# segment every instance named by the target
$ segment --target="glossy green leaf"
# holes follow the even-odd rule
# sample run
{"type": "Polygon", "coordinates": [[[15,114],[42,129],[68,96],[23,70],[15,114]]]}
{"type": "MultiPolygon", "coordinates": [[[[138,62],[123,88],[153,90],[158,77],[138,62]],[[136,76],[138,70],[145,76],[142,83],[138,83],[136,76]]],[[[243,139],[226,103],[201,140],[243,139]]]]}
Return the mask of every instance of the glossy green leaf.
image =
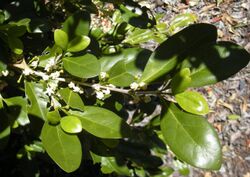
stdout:
{"type": "Polygon", "coordinates": [[[186,92],[179,93],[175,95],[176,100],[177,102],[181,107],[183,109],[188,112],[195,114],[201,115],[205,115],[205,114],[209,113],[209,107],[207,102],[203,96],[197,92],[193,91],[184,91],[186,92]]]}
{"type": "Polygon", "coordinates": [[[80,110],[82,110],[83,112],[84,108],[84,104],[81,98],[78,93],[73,92],[71,89],[67,88],[62,88],[64,89],[59,90],[59,93],[61,97],[67,105],[71,107],[72,108],[80,110]]]}
{"type": "Polygon", "coordinates": [[[149,29],[144,29],[136,28],[133,32],[129,34],[123,42],[126,43],[133,45],[139,44],[142,43],[147,42],[152,39],[152,38],[154,35],[154,31],[153,31],[149,29]]]}
{"type": "Polygon", "coordinates": [[[81,164],[82,154],[82,149],[81,144],[77,136],[76,135],[68,134],[63,131],[59,125],[55,126],[51,125],[46,122],[43,127],[41,137],[43,146],[48,154],[58,166],[66,172],[69,173],[74,171],[79,168],[80,164],[81,164]]]}
{"type": "Polygon", "coordinates": [[[19,55],[23,53],[23,44],[21,40],[19,38],[15,37],[10,37],[9,35],[8,39],[8,43],[10,48],[14,53],[19,55]]]}
{"type": "Polygon", "coordinates": [[[173,94],[175,94],[185,91],[189,86],[191,82],[190,73],[190,72],[189,68],[185,68],[183,69],[176,74],[172,79],[171,83],[171,87],[173,94]]]}
{"type": "Polygon", "coordinates": [[[221,148],[218,137],[213,127],[208,123],[206,119],[200,116],[186,113],[178,109],[174,104],[171,104],[162,116],[161,125],[161,130],[166,141],[170,148],[177,157],[183,161],[193,166],[206,169],[213,170],[217,170],[221,167],[222,155],[221,148]]]}
{"type": "Polygon", "coordinates": [[[52,47],[48,47],[43,51],[42,55],[37,58],[39,58],[39,62],[38,66],[43,67],[43,68],[47,65],[48,61],[55,58],[55,56],[57,56],[63,53],[62,49],[59,46],[55,45],[52,47]]]}
{"type": "Polygon", "coordinates": [[[87,36],[89,32],[90,26],[90,15],[88,12],[84,11],[79,11],[81,12],[77,12],[67,18],[65,22],[64,21],[62,30],[66,32],[68,34],[70,42],[74,37],[83,35],[87,36]]]}
{"type": "Polygon", "coordinates": [[[170,23],[169,28],[168,30],[170,34],[174,33],[177,30],[181,28],[189,25],[197,21],[197,16],[195,14],[189,13],[182,13],[184,14],[180,14],[174,17],[174,18],[170,23]]]}
{"type": "Polygon", "coordinates": [[[82,131],[82,126],[81,121],[78,117],[70,116],[67,116],[63,117],[60,121],[61,128],[66,132],[69,133],[78,133],[82,131]]]}
{"type": "Polygon", "coordinates": [[[211,44],[198,48],[191,53],[189,55],[183,62],[183,67],[190,67],[192,68],[190,76],[192,80],[190,86],[195,87],[200,87],[205,85],[214,84],[230,77],[238,72],[248,64],[250,60],[250,54],[243,48],[233,43],[229,42],[219,42],[216,44],[211,44]]]}
{"type": "Polygon", "coordinates": [[[46,120],[47,110],[48,97],[46,95],[43,90],[43,88],[41,84],[39,84],[32,82],[25,82],[25,90],[26,96],[27,96],[31,103],[31,104],[28,108],[28,113],[32,115],[33,116],[35,116],[44,120],[46,120]]]}
{"type": "Polygon", "coordinates": [[[85,49],[89,46],[90,42],[90,38],[87,36],[76,36],[74,39],[69,42],[68,46],[67,51],[72,52],[77,52],[81,51],[85,49]]]}
{"type": "Polygon", "coordinates": [[[217,34],[216,29],[214,26],[207,24],[196,24],[188,27],[170,37],[157,48],[152,54],[147,64],[143,73],[140,81],[147,83],[151,82],[166,74],[174,68],[177,64],[179,62],[183,59],[182,56],[187,52],[193,48],[196,49],[198,46],[212,42],[215,42],[217,38],[217,34]]]}
{"type": "Polygon", "coordinates": [[[127,71],[126,65],[124,61],[124,60],[117,62],[110,70],[108,73],[109,74],[109,78],[108,82],[116,86],[125,87],[129,86],[131,83],[135,81],[135,77],[127,71]]]}
{"type": "Polygon", "coordinates": [[[24,98],[20,96],[16,96],[18,97],[13,97],[6,99],[4,99],[4,101],[7,105],[7,106],[11,107],[9,106],[15,106],[11,108],[14,114],[18,113],[17,117],[17,121],[20,125],[25,126],[25,125],[30,123],[28,116],[27,105],[27,100],[24,98]],[[16,106],[18,107],[15,107],[16,106]]]}
{"type": "Polygon", "coordinates": [[[107,55],[102,56],[99,60],[101,65],[101,71],[106,72],[110,70],[116,63],[122,60],[125,62],[127,70],[130,74],[135,75],[141,74],[148,60],[151,53],[152,52],[146,49],[136,48],[126,48],[128,49],[123,49],[121,52],[113,54],[107,55]]]}
{"type": "Polygon", "coordinates": [[[60,114],[58,110],[53,110],[55,111],[51,111],[47,113],[47,119],[50,124],[54,124],[55,125],[59,123],[61,118],[60,114]]]}
{"type": "Polygon", "coordinates": [[[66,71],[70,73],[71,75],[82,78],[90,78],[96,76],[100,73],[100,64],[96,57],[94,55],[90,54],[84,54],[86,55],[75,57],[67,57],[63,58],[63,65],[66,71]]]}
{"type": "Polygon", "coordinates": [[[54,40],[56,45],[60,47],[64,50],[68,49],[67,48],[68,42],[69,41],[67,33],[66,34],[63,30],[59,29],[56,29],[54,32],[54,40]]]}
{"type": "Polygon", "coordinates": [[[85,130],[94,135],[101,138],[105,138],[118,139],[123,137],[127,137],[130,133],[130,129],[129,127],[124,120],[114,113],[106,109],[92,106],[85,106],[85,110],[84,112],[74,111],[69,111],[69,114],[74,116],[79,117],[82,122],[82,126],[85,130]]]}

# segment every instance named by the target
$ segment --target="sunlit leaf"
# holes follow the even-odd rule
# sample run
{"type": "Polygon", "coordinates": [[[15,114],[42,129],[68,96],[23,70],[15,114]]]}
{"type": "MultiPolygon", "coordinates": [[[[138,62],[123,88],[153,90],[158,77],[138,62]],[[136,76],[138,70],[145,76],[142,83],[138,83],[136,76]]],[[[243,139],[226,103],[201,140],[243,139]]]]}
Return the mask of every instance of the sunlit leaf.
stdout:
{"type": "Polygon", "coordinates": [[[127,137],[130,133],[130,129],[129,127],[124,120],[114,113],[106,109],[92,106],[85,106],[85,110],[84,112],[74,111],[69,111],[70,115],[74,116],[79,117],[82,122],[82,126],[85,130],[94,135],[101,138],[107,138],[118,139],[123,137],[127,137]]]}
{"type": "Polygon", "coordinates": [[[173,94],[175,94],[185,91],[189,86],[191,82],[190,73],[190,72],[189,68],[185,68],[183,69],[176,74],[172,79],[171,83],[171,87],[173,94]]]}
{"type": "Polygon", "coordinates": [[[68,134],[63,131],[59,125],[55,126],[51,125],[46,122],[45,121],[44,127],[43,125],[41,137],[43,146],[48,154],[58,166],[66,172],[69,173],[74,171],[79,168],[81,162],[82,156],[82,151],[81,144],[77,136],[76,135],[68,134]]]}
{"type": "Polygon", "coordinates": [[[73,92],[73,90],[71,90],[68,88],[64,88],[60,90],[59,89],[59,93],[61,97],[65,102],[66,104],[72,108],[80,110],[82,110],[83,112],[84,108],[84,104],[81,98],[78,93],[73,92]]]}
{"type": "Polygon", "coordinates": [[[170,104],[170,105],[162,116],[161,125],[161,130],[166,141],[170,148],[177,157],[183,161],[193,166],[201,168],[213,170],[217,170],[220,168],[222,159],[221,147],[217,135],[215,131],[209,123],[202,117],[197,115],[186,113],[178,109],[174,104],[170,104]]]}
{"type": "Polygon", "coordinates": [[[191,91],[184,91],[186,92],[179,93],[175,95],[176,100],[177,102],[181,107],[183,109],[186,111],[194,114],[203,115],[207,114],[209,112],[209,108],[208,104],[203,96],[198,93],[199,92],[191,91]]]}
{"type": "Polygon", "coordinates": [[[60,124],[63,130],[68,133],[78,133],[82,131],[82,126],[81,121],[78,117],[70,116],[66,116],[64,117],[60,120],[60,124]]]}
{"type": "Polygon", "coordinates": [[[90,38],[87,36],[76,36],[75,38],[68,43],[68,46],[67,51],[72,52],[78,52],[87,48],[90,43],[90,38]]]}
{"type": "Polygon", "coordinates": [[[25,90],[26,96],[27,96],[31,103],[30,107],[28,107],[28,113],[32,115],[33,116],[35,116],[44,120],[46,120],[47,110],[48,97],[46,95],[43,90],[43,88],[41,84],[39,84],[32,82],[25,82],[25,90]]]}
{"type": "Polygon", "coordinates": [[[100,66],[99,62],[95,56],[91,54],[84,54],[86,55],[75,57],[67,57],[63,58],[63,65],[66,71],[73,75],[74,76],[82,78],[90,78],[96,76],[100,73],[100,66]]]}
{"type": "Polygon", "coordinates": [[[66,34],[63,30],[59,29],[56,29],[54,33],[54,38],[55,44],[62,48],[64,50],[68,49],[67,48],[68,42],[69,41],[67,33],[66,34]]]}

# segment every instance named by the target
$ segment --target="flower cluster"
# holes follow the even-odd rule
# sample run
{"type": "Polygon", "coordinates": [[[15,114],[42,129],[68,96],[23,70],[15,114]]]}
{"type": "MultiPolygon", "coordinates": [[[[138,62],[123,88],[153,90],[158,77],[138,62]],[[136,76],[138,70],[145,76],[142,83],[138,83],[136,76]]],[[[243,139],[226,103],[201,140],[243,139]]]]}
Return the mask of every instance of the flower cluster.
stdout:
{"type": "Polygon", "coordinates": [[[142,82],[138,83],[136,82],[134,82],[130,84],[130,88],[135,91],[136,90],[141,90],[139,89],[146,90],[147,88],[147,87],[146,83],[142,82]]]}
{"type": "Polygon", "coordinates": [[[82,89],[83,88],[81,88],[74,83],[72,82],[71,81],[68,85],[69,88],[73,89],[74,92],[82,94],[84,93],[82,89]]]}
{"type": "Polygon", "coordinates": [[[104,89],[101,89],[101,88],[100,84],[95,84],[92,86],[94,89],[96,94],[96,98],[102,100],[104,100],[106,95],[109,95],[110,94],[110,90],[108,88],[104,89]]]}

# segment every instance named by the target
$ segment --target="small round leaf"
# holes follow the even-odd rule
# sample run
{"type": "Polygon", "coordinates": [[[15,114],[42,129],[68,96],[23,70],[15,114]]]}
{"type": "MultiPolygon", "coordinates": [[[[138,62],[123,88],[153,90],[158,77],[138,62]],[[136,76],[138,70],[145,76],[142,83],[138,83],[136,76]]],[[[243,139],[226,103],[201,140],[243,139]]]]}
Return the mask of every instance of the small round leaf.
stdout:
{"type": "Polygon", "coordinates": [[[81,35],[83,36],[78,36],[74,38],[74,39],[69,42],[67,51],[72,52],[77,52],[81,51],[85,49],[89,46],[90,42],[90,38],[87,36],[85,36],[81,35]]]}
{"type": "Polygon", "coordinates": [[[204,97],[197,92],[191,91],[187,91],[180,93],[176,95],[175,96],[177,102],[181,107],[183,109],[188,112],[199,115],[204,115],[208,113],[209,111],[209,107],[204,97]]]}
{"type": "Polygon", "coordinates": [[[63,30],[57,29],[56,29],[54,33],[54,38],[55,44],[62,48],[64,50],[68,49],[67,48],[68,42],[68,37],[67,32],[66,34],[63,30]]]}
{"type": "Polygon", "coordinates": [[[79,119],[79,118],[72,116],[66,116],[60,120],[60,124],[63,130],[68,133],[78,133],[82,131],[82,125],[80,120],[79,119]]]}

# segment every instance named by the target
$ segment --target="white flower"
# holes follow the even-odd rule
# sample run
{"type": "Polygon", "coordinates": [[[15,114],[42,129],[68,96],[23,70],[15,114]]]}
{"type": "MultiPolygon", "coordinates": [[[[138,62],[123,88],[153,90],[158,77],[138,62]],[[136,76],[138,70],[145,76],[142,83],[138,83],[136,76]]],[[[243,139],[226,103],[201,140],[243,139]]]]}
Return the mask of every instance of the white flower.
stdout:
{"type": "Polygon", "coordinates": [[[139,88],[143,88],[141,89],[146,90],[147,88],[147,87],[146,83],[142,82],[139,83],[139,88]]]}
{"type": "Polygon", "coordinates": [[[46,94],[49,96],[50,96],[55,93],[54,92],[54,91],[51,87],[47,87],[45,93],[46,94]]]}
{"type": "Polygon", "coordinates": [[[133,90],[137,90],[139,88],[139,84],[135,82],[134,82],[130,84],[130,88],[133,90]]]}
{"type": "Polygon", "coordinates": [[[2,70],[2,75],[6,77],[7,76],[9,75],[9,71],[8,70],[4,70],[3,72],[2,70]]]}
{"type": "Polygon", "coordinates": [[[60,74],[60,72],[58,71],[51,73],[50,76],[52,79],[56,79],[59,78],[60,74]]]}
{"type": "Polygon", "coordinates": [[[33,70],[32,70],[29,68],[25,68],[22,73],[26,76],[31,75],[29,74],[33,74],[33,70]]]}
{"type": "Polygon", "coordinates": [[[104,94],[102,91],[96,91],[96,98],[100,99],[101,101],[103,99],[105,95],[104,94]]]}
{"type": "Polygon", "coordinates": [[[108,78],[108,74],[105,72],[101,72],[100,75],[100,79],[102,80],[106,80],[104,79],[108,78]]]}
{"type": "Polygon", "coordinates": [[[68,85],[69,88],[74,88],[75,86],[76,85],[72,82],[71,81],[68,85]]]}
{"type": "Polygon", "coordinates": [[[36,68],[38,66],[39,60],[35,60],[31,62],[30,65],[32,67],[36,68]]]}
{"type": "Polygon", "coordinates": [[[113,88],[117,87],[116,86],[112,84],[108,84],[109,87],[113,88]]]}
{"type": "Polygon", "coordinates": [[[49,76],[45,74],[43,76],[42,74],[42,79],[46,81],[49,80],[49,76]]]}
{"type": "Polygon", "coordinates": [[[38,76],[42,77],[42,79],[46,81],[49,80],[49,77],[46,73],[40,72],[35,71],[34,74],[38,76]]]}
{"type": "Polygon", "coordinates": [[[53,59],[48,60],[48,62],[45,66],[44,70],[46,71],[50,71],[52,67],[56,65],[56,63],[57,63],[55,58],[51,58],[53,59]]]}
{"type": "Polygon", "coordinates": [[[106,90],[102,90],[102,92],[106,95],[110,94],[110,90],[107,88],[106,90]]]}
{"type": "Polygon", "coordinates": [[[95,90],[100,91],[100,84],[93,84],[92,86],[95,90]]]}
{"type": "Polygon", "coordinates": [[[49,80],[48,86],[54,90],[55,91],[58,87],[58,85],[59,81],[57,80],[51,80],[50,82],[49,80]]]}
{"type": "Polygon", "coordinates": [[[74,88],[73,86],[73,91],[81,94],[83,93],[83,91],[80,87],[76,86],[74,88]]]}

